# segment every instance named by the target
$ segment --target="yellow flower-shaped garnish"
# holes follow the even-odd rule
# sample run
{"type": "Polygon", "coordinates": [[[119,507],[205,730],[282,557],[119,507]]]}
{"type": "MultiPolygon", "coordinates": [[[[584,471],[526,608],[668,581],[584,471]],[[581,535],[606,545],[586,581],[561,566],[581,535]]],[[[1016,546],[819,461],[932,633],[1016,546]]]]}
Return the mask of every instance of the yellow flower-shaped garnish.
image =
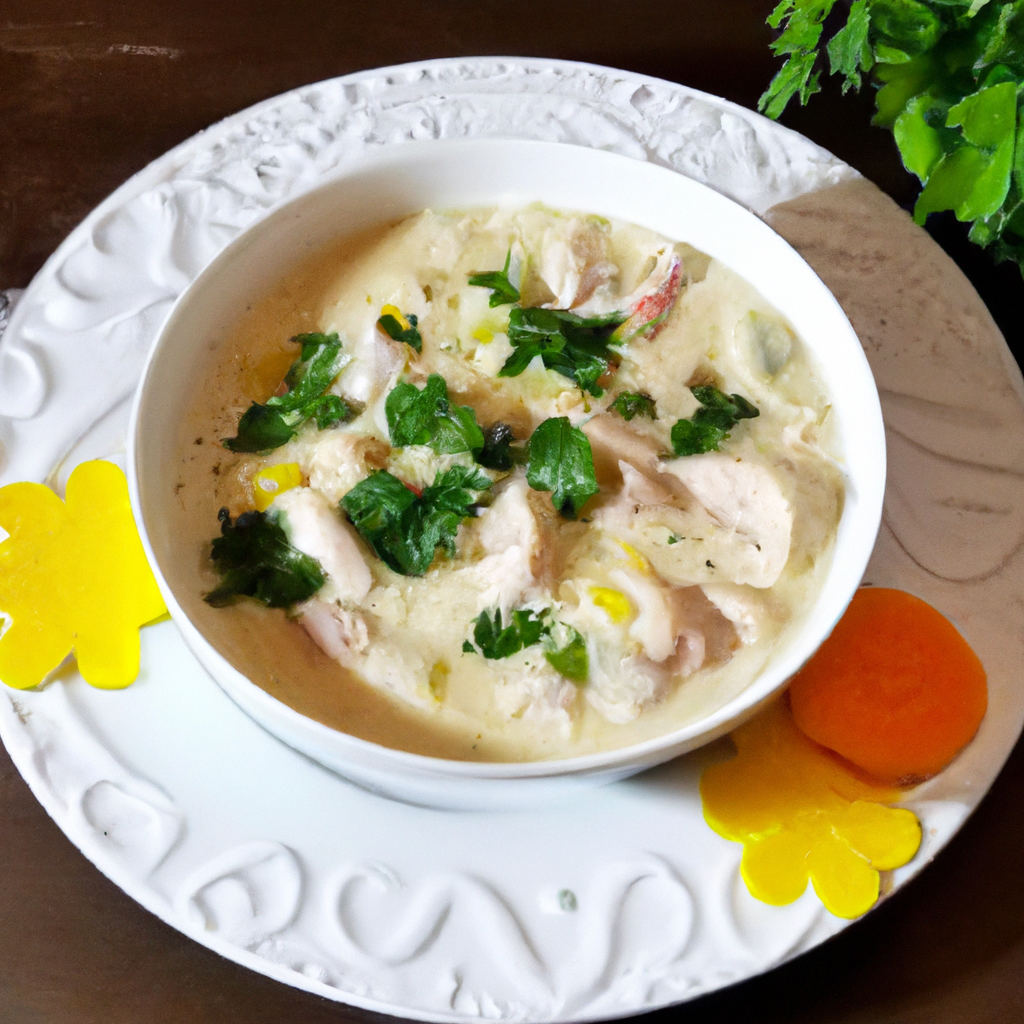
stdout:
{"type": "Polygon", "coordinates": [[[101,460],[79,464],[68,481],[65,502],[45,485],[23,481],[0,488],[0,526],[10,535],[0,545],[0,609],[11,623],[0,639],[0,681],[22,690],[39,684],[74,649],[81,675],[94,686],[113,689],[128,686],[138,674],[140,654],[139,628],[167,612],[145,557],[131,511],[124,474],[116,465],[101,460]]]}
{"type": "Polygon", "coordinates": [[[753,897],[773,905],[789,904],[803,894],[809,878],[826,909],[839,917],[854,918],[868,911],[879,895],[879,872],[907,864],[917,851],[921,838],[920,823],[911,811],[884,805],[899,799],[899,790],[864,782],[800,732],[794,724],[786,700],[777,702],[731,734],[738,749],[738,757],[705,770],[700,786],[706,822],[721,836],[744,844],[741,874],[753,897]]]}
{"type": "Polygon", "coordinates": [[[268,466],[256,473],[253,479],[254,502],[258,511],[265,511],[278,495],[300,485],[302,481],[302,474],[299,465],[295,463],[285,463],[268,466]]]}

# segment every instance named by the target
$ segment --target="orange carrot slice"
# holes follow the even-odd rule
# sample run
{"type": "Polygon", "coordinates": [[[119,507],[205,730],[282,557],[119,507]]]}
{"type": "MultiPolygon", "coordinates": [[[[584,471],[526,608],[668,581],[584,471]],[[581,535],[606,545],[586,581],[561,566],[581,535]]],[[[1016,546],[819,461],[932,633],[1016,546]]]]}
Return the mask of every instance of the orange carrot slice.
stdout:
{"type": "Polygon", "coordinates": [[[790,698],[795,723],[809,737],[880,780],[906,784],[934,775],[949,763],[976,733],[987,707],[986,674],[977,656],[953,625],[931,605],[901,590],[870,587],[860,589],[831,635],[791,683],[790,698]]]}

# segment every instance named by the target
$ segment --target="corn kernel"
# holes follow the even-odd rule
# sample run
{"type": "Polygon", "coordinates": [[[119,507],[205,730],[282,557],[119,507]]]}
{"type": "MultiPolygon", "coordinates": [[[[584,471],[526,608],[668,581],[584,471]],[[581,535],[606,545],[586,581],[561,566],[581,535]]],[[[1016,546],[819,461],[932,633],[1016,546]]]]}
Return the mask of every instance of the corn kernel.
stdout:
{"type": "Polygon", "coordinates": [[[301,484],[302,476],[299,465],[295,463],[286,463],[268,466],[258,472],[253,479],[255,503],[258,511],[265,511],[278,495],[301,484]]]}
{"type": "Polygon", "coordinates": [[[450,669],[445,661],[438,661],[432,666],[428,681],[428,687],[431,699],[437,703],[442,703],[446,696],[450,669]]]}
{"type": "Polygon", "coordinates": [[[646,574],[650,574],[650,564],[644,555],[643,555],[632,546],[620,540],[618,543],[627,556],[634,567],[646,574]]]}
{"type": "Polygon", "coordinates": [[[484,326],[481,326],[474,330],[471,336],[482,344],[488,344],[493,341],[494,335],[489,329],[484,326]]]}
{"type": "Polygon", "coordinates": [[[598,587],[590,587],[589,592],[595,605],[605,611],[614,623],[622,622],[632,614],[632,606],[628,598],[620,592],[610,588],[598,587]]]}

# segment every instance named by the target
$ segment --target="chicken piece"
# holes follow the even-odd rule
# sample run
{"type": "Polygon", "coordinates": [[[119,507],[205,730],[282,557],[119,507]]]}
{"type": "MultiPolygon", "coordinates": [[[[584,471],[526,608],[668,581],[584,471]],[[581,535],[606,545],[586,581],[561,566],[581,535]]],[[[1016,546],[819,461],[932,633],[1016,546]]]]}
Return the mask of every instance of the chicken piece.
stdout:
{"type": "Polygon", "coordinates": [[[708,600],[733,627],[736,636],[743,645],[753,644],[768,632],[778,631],[785,619],[785,610],[776,607],[766,592],[742,585],[727,583],[706,584],[700,589],[708,600]]]}
{"type": "Polygon", "coordinates": [[[770,587],[778,578],[785,564],[788,546],[780,558],[760,549],[758,540],[750,538],[730,526],[724,526],[693,498],[677,478],[665,472],[653,480],[624,461],[619,466],[623,487],[616,499],[593,512],[593,520],[611,535],[633,547],[649,559],[655,571],[668,582],[678,586],[688,586],[723,581],[749,584],[756,587],[770,587]],[[682,500],[665,486],[673,486],[687,496],[682,500]]]}
{"type": "MultiPolygon", "coordinates": [[[[659,459],[662,449],[658,440],[646,431],[642,421],[626,422],[618,413],[604,412],[593,416],[581,426],[591,445],[596,476],[599,484],[604,488],[616,490],[621,486],[623,478],[619,467],[621,462],[625,462],[653,480],[657,478],[659,459]]],[[[659,481],[659,486],[669,494],[677,493],[685,497],[685,490],[669,481],[659,481]]]]}
{"type": "Polygon", "coordinates": [[[620,725],[633,720],[647,707],[662,700],[668,694],[671,683],[671,673],[642,655],[622,656],[620,647],[590,642],[588,646],[590,657],[590,673],[588,684],[583,691],[588,703],[610,722],[620,725]]]}
{"type": "Polygon", "coordinates": [[[378,327],[374,326],[358,337],[352,346],[353,360],[342,372],[331,391],[341,393],[367,405],[371,404],[391,390],[405,366],[410,352],[407,345],[391,340],[378,327]]]}
{"type": "Polygon", "coordinates": [[[648,265],[650,269],[632,292],[624,295],[609,294],[609,289],[602,289],[594,294],[595,288],[586,296],[579,299],[575,311],[584,316],[602,316],[617,312],[627,314],[631,320],[635,317],[634,323],[620,336],[620,340],[626,340],[648,325],[652,320],[663,317],[675,303],[687,279],[682,259],[672,247],[659,246],[660,252],[652,252],[648,265]]]}
{"type": "Polygon", "coordinates": [[[329,578],[321,596],[329,600],[338,600],[348,603],[357,603],[367,596],[373,582],[370,571],[364,559],[354,530],[322,495],[307,486],[286,491],[274,500],[270,508],[280,514],[281,524],[292,546],[318,561],[329,578]]]}
{"type": "Polygon", "coordinates": [[[495,688],[495,703],[499,710],[509,718],[519,718],[556,731],[566,738],[571,734],[573,720],[572,712],[579,692],[576,686],[563,677],[545,661],[535,648],[514,656],[502,664],[501,677],[495,688]]]}
{"type": "Polygon", "coordinates": [[[552,544],[542,542],[542,537],[550,536],[548,524],[539,519],[530,500],[531,491],[524,478],[516,476],[508,480],[492,504],[470,528],[472,532],[468,542],[483,552],[483,557],[461,571],[468,586],[480,591],[478,611],[498,607],[506,618],[509,612],[542,595],[546,582],[550,576],[552,544]]]}
{"type": "Polygon", "coordinates": [[[789,556],[793,519],[793,512],[772,472],[765,466],[721,452],[709,452],[704,454],[680,458],[661,464],[661,472],[681,481],[701,505],[723,526],[736,532],[753,545],[764,560],[764,576],[778,578],[789,556]]]}
{"type": "Polygon", "coordinates": [[[346,430],[334,430],[323,433],[310,454],[306,468],[310,487],[321,493],[329,502],[336,504],[358,483],[369,475],[372,470],[384,467],[389,451],[388,445],[371,435],[359,435],[346,430]]]}
{"type": "Polygon", "coordinates": [[[367,625],[361,614],[343,609],[335,603],[314,598],[296,607],[301,625],[322,650],[345,667],[354,668],[358,656],[365,651],[369,643],[367,625]]]}
{"type": "Polygon", "coordinates": [[[569,309],[587,301],[599,287],[605,284],[615,276],[618,268],[606,258],[607,236],[599,224],[574,218],[566,228],[562,224],[546,229],[542,240],[537,273],[555,298],[547,304],[550,308],[569,309]]]}

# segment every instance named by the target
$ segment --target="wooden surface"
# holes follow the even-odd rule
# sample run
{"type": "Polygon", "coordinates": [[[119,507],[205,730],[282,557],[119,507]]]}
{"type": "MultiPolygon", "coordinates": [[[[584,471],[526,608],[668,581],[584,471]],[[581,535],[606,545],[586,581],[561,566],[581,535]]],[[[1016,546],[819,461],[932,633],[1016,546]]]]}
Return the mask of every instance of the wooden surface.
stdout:
{"type": "MultiPolygon", "coordinates": [[[[322,0],[293,4],[215,0],[178,2],[93,0],[5,0],[0,7],[0,287],[23,287],[68,231],[111,190],[162,152],[227,114],[294,86],[364,68],[435,57],[480,54],[522,54],[593,61],[677,81],[753,106],[774,70],[764,18],[773,4],[750,0],[658,0],[635,10],[609,3],[392,0],[388,5],[322,0]]],[[[737,1021],[866,1024],[968,1024],[1024,1020],[1024,748],[1020,744],[979,810],[932,866],[892,900],[834,940],[782,969],[652,1018],[698,1024],[737,1021]]],[[[0,750],[0,1024],[164,1024],[249,1024],[341,1022],[375,1017],[292,989],[238,967],[182,937],[135,904],[86,861],[51,822],[0,750]]],[[[890,134],[869,127],[871,96],[841,98],[831,86],[806,109],[789,112],[784,120],[861,170],[903,205],[912,201],[916,182],[901,168],[890,134]]],[[[942,218],[929,228],[974,281],[1005,332],[1019,335],[1024,289],[1017,268],[993,266],[965,243],[959,224],[942,218]]]]}

